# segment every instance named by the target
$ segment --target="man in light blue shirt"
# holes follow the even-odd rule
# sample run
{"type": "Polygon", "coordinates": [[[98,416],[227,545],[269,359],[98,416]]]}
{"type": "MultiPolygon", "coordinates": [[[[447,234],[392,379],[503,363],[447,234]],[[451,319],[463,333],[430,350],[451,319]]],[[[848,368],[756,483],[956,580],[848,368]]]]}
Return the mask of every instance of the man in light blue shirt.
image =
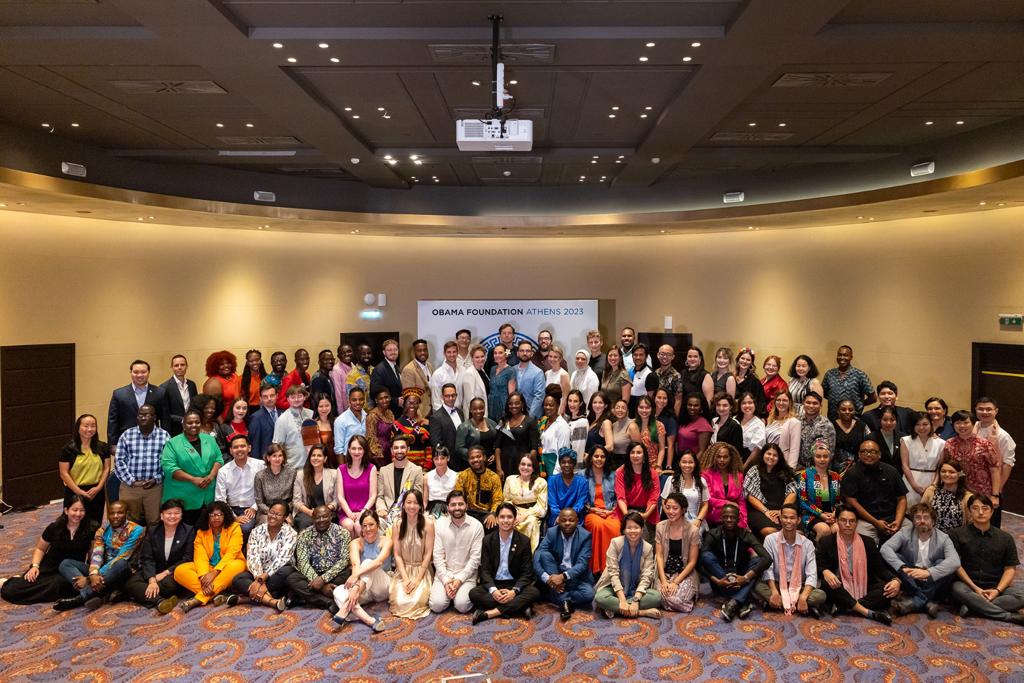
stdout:
{"type": "MultiPolygon", "coordinates": [[[[335,441],[334,450],[337,455],[342,456],[346,453],[347,446],[351,438],[356,435],[365,435],[366,419],[366,414],[363,410],[365,402],[365,392],[357,386],[351,388],[348,395],[349,408],[336,418],[334,425],[334,433],[335,441]]],[[[365,459],[369,454],[364,454],[365,459]]]]}
{"type": "Polygon", "coordinates": [[[591,534],[579,525],[578,515],[572,507],[560,510],[556,525],[548,530],[541,541],[533,558],[534,568],[540,579],[548,588],[548,600],[559,607],[562,621],[569,620],[575,607],[590,605],[594,598],[594,578],[590,566],[592,551],[591,534]]]}
{"type": "Polygon", "coordinates": [[[516,367],[516,382],[517,390],[522,393],[526,401],[529,415],[538,419],[542,416],[542,405],[544,397],[545,384],[544,373],[531,362],[534,351],[532,344],[525,340],[520,342],[517,348],[517,356],[520,362],[516,367]]]}

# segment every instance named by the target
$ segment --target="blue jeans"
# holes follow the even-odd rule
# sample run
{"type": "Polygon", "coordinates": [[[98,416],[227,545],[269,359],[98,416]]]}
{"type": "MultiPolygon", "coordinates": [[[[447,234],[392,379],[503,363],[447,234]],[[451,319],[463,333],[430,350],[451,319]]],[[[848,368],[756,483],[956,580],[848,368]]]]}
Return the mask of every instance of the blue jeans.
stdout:
{"type": "MultiPolygon", "coordinates": [[[[750,593],[756,583],[756,579],[738,588],[721,587],[711,583],[712,591],[716,594],[734,600],[744,606],[749,600],[750,593]]],[[[701,563],[705,572],[709,575],[719,579],[723,578],[729,573],[722,566],[716,555],[710,551],[706,551],[701,554],[701,563]]],[[[737,567],[732,573],[741,575],[749,571],[750,558],[739,557],[737,561],[737,567]]]]}
{"type": "Polygon", "coordinates": [[[545,586],[546,596],[550,603],[559,606],[564,602],[568,602],[575,606],[588,606],[592,604],[595,597],[594,584],[581,581],[571,581],[567,583],[566,589],[563,593],[558,593],[550,589],[545,586]]]}
{"type": "MultiPolygon", "coordinates": [[[[126,581],[130,572],[130,566],[127,560],[121,559],[100,570],[100,574],[104,580],[104,592],[108,593],[126,581]]],[[[61,576],[74,586],[74,580],[79,577],[88,576],[89,566],[84,562],[71,559],[65,559],[60,564],[58,570],[61,576]]],[[[96,595],[88,582],[85,587],[78,592],[84,601],[96,595]]]]}
{"type": "Polygon", "coordinates": [[[903,572],[898,572],[898,576],[904,589],[908,594],[915,611],[919,612],[924,610],[927,603],[934,601],[937,595],[944,592],[956,574],[951,574],[937,581],[933,580],[921,581],[914,579],[903,572]]]}

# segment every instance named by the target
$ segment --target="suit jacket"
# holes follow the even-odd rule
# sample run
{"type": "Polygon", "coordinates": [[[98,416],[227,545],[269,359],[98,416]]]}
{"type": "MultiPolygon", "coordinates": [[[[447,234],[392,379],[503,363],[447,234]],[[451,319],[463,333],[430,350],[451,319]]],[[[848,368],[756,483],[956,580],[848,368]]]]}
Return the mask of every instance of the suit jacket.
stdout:
{"type": "MultiPolygon", "coordinates": [[[[562,573],[561,564],[565,548],[564,537],[560,528],[556,526],[548,529],[541,541],[533,557],[534,569],[539,578],[545,573],[552,575],[562,573]]],[[[590,565],[592,553],[592,543],[591,534],[581,526],[578,526],[574,535],[570,552],[571,569],[565,571],[567,582],[572,583],[580,582],[593,585],[594,580],[590,565]]]]}
{"type": "MultiPolygon", "coordinates": [[[[623,535],[612,539],[607,551],[607,561],[606,568],[595,588],[595,592],[607,586],[611,587],[614,592],[625,591],[621,581],[620,558],[623,552],[623,546],[626,541],[623,535]]],[[[654,584],[656,574],[653,547],[641,539],[643,546],[641,553],[641,574],[636,590],[635,596],[638,600],[646,591],[651,589],[654,584]]],[[[635,597],[627,595],[627,599],[635,597]]]]}
{"type": "Polygon", "coordinates": [[[252,457],[262,460],[270,444],[272,443],[276,420],[267,409],[262,406],[250,416],[248,427],[250,442],[252,447],[251,453],[252,457]]]}
{"type": "MultiPolygon", "coordinates": [[[[898,572],[903,566],[918,567],[922,566],[918,563],[918,534],[913,526],[905,526],[882,545],[880,551],[882,556],[892,569],[898,572]]],[[[936,528],[932,532],[929,547],[929,562],[931,566],[928,570],[934,582],[954,573],[961,566],[960,558],[952,541],[946,533],[936,528]]]]}
{"type": "MultiPolygon", "coordinates": [[[[432,448],[436,450],[440,446],[447,447],[450,457],[454,457],[457,428],[448,413],[446,408],[443,406],[431,414],[428,427],[432,448]]],[[[461,420],[465,420],[463,412],[457,407],[455,408],[461,420]]],[[[454,466],[458,463],[453,462],[449,466],[453,469],[459,469],[454,466]]]]}
{"type": "Polygon", "coordinates": [[[400,375],[401,382],[403,389],[412,387],[417,388],[423,391],[419,408],[419,416],[425,418],[429,418],[432,407],[431,397],[430,377],[433,373],[433,369],[428,362],[427,365],[428,372],[425,374],[420,366],[415,360],[411,360],[402,369],[400,375]]]}
{"type": "MultiPolygon", "coordinates": [[[[513,530],[508,559],[508,570],[515,580],[514,587],[518,592],[537,581],[532,560],[531,542],[526,536],[517,531],[513,530]]],[[[496,581],[494,577],[498,569],[500,558],[500,545],[499,541],[500,531],[485,535],[482,546],[478,580],[478,585],[488,590],[492,587],[496,587],[496,581]]]]}
{"type": "MultiPolygon", "coordinates": [[[[387,515],[389,510],[396,501],[399,494],[395,489],[393,472],[395,468],[392,462],[378,470],[377,490],[378,494],[375,506],[378,514],[382,519],[387,515]]],[[[414,489],[423,490],[423,469],[409,461],[403,470],[400,486],[402,491],[414,489]]]]}
{"type": "Polygon", "coordinates": [[[530,416],[538,419],[543,416],[542,406],[545,389],[545,375],[541,370],[531,363],[527,363],[524,367],[516,366],[516,377],[517,389],[525,398],[530,416]]]}
{"type": "MultiPolygon", "coordinates": [[[[138,406],[132,384],[113,390],[108,409],[107,436],[107,442],[115,446],[123,432],[137,425],[138,406]]],[[[159,387],[149,383],[144,403],[155,405],[159,416],[162,393],[159,387]]]]}
{"type": "MultiPolygon", "coordinates": [[[[897,417],[897,425],[896,432],[902,435],[913,434],[914,425],[912,420],[914,411],[912,409],[902,406],[895,406],[897,417]]],[[[862,421],[869,426],[872,432],[876,433],[880,431],[881,406],[877,406],[871,410],[863,412],[861,416],[862,421]]]]}
{"type": "MultiPolygon", "coordinates": [[[[171,377],[159,386],[162,397],[159,407],[160,419],[160,424],[172,437],[182,433],[182,424],[185,408],[175,378],[171,377]]],[[[186,384],[190,400],[196,396],[198,392],[195,382],[187,379],[186,384]]]]}
{"type": "Polygon", "coordinates": [[[165,539],[163,523],[158,523],[151,527],[142,542],[139,569],[144,579],[148,580],[157,574],[166,570],[172,570],[180,564],[193,561],[195,532],[191,526],[180,522],[177,528],[169,555],[165,555],[165,539]]]}
{"type": "MultiPolygon", "coordinates": [[[[329,374],[323,374],[319,372],[311,377],[310,386],[310,390],[311,398],[319,394],[324,394],[328,396],[331,403],[333,412],[337,414],[337,409],[335,391],[333,380],[329,374]]],[[[316,412],[316,406],[309,406],[316,412]]]]}
{"type": "Polygon", "coordinates": [[[735,418],[731,418],[719,427],[717,435],[716,442],[724,442],[733,445],[742,455],[743,451],[743,436],[742,427],[735,418]]]}
{"type": "Polygon", "coordinates": [[[487,414],[488,391],[482,377],[477,370],[474,368],[463,373],[460,379],[458,390],[459,395],[458,400],[458,407],[460,407],[464,415],[470,415],[470,404],[474,399],[479,398],[484,401],[484,414],[487,414]]]}
{"type": "MultiPolygon", "coordinates": [[[[868,537],[861,535],[865,550],[867,565],[868,589],[886,583],[897,576],[885,561],[873,540],[868,537]]],[[[825,570],[832,571],[837,577],[841,577],[839,565],[838,543],[835,534],[830,534],[819,541],[816,548],[817,570],[822,577],[825,570]]],[[[825,586],[824,578],[818,585],[825,586]]]]}
{"type": "Polygon", "coordinates": [[[391,396],[391,411],[396,416],[400,414],[399,398],[402,392],[402,381],[397,371],[387,360],[383,360],[374,367],[371,374],[370,387],[370,394],[367,398],[369,407],[376,406],[374,397],[383,388],[387,388],[391,396]]]}

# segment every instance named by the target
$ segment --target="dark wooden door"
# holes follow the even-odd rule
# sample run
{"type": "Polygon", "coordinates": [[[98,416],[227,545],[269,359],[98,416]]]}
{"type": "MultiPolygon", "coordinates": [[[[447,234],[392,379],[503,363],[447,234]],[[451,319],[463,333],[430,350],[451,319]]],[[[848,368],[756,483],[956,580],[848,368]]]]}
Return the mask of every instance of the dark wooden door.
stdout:
{"type": "Polygon", "coordinates": [[[1002,501],[1007,511],[1024,514],[1024,461],[1021,447],[1024,443],[1024,345],[973,343],[972,386],[971,407],[979,396],[987,396],[997,401],[999,408],[997,419],[1001,429],[1005,429],[1018,444],[1018,461],[1011,473],[1009,481],[1004,484],[1002,501]]]}
{"type": "Polygon", "coordinates": [[[46,345],[10,346],[0,347],[0,403],[3,497],[11,506],[38,505],[63,497],[63,489],[58,473],[58,452],[70,439],[75,417],[75,344],[50,344],[46,345]]]}

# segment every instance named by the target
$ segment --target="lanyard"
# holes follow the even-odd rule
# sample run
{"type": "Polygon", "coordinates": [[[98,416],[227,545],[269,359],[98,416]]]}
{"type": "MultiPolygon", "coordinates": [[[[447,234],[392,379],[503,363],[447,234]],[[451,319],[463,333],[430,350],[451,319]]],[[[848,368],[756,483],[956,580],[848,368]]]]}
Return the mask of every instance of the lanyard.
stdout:
{"type": "Polygon", "coordinates": [[[723,557],[726,567],[737,567],[738,553],[740,542],[738,537],[734,547],[734,551],[731,563],[729,561],[726,543],[726,539],[723,532],[722,542],[723,546],[723,557]]]}

